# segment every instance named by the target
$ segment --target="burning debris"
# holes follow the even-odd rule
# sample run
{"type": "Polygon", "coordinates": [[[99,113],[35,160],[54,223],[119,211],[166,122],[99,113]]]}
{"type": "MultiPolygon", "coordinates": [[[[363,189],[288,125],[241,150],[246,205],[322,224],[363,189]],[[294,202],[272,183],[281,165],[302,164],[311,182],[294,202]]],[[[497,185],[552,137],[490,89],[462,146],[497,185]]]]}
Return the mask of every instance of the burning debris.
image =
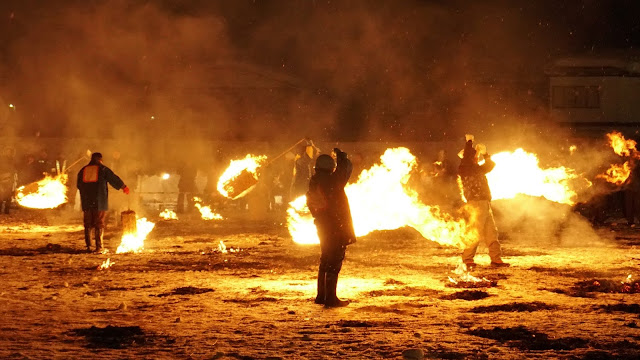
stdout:
{"type": "Polygon", "coordinates": [[[173,211],[168,209],[164,209],[158,216],[164,220],[178,220],[177,214],[173,211]]]}
{"type": "Polygon", "coordinates": [[[608,141],[611,147],[617,155],[622,156],[630,156],[635,149],[637,144],[635,140],[630,139],[626,139],[620,132],[614,131],[607,134],[608,141]]]}
{"type": "Polygon", "coordinates": [[[142,251],[144,245],[144,241],[149,233],[151,232],[155,225],[155,224],[149,221],[145,218],[141,218],[136,220],[136,228],[135,232],[124,232],[122,238],[121,243],[118,247],[116,251],[117,254],[122,253],[134,252],[135,253],[142,251]]]}
{"type": "Polygon", "coordinates": [[[62,173],[55,176],[51,176],[47,175],[44,179],[38,181],[21,187],[16,190],[16,200],[20,206],[37,209],[53,209],[67,202],[67,188],[66,184],[68,177],[67,173],[62,173]]]}
{"type": "Polygon", "coordinates": [[[229,166],[220,177],[217,186],[219,193],[226,197],[234,200],[243,197],[254,188],[258,181],[258,169],[263,165],[268,156],[255,156],[248,153],[245,158],[231,161],[229,166]]]}
{"type": "Polygon", "coordinates": [[[623,281],[619,281],[603,279],[595,279],[577,282],[574,286],[573,289],[579,292],[589,292],[612,293],[620,293],[633,294],[640,293],[640,280],[632,280],[632,275],[630,275],[623,281]]]}
{"type": "Polygon", "coordinates": [[[205,220],[222,220],[224,219],[220,214],[216,213],[211,210],[210,206],[204,206],[201,204],[203,200],[198,197],[194,197],[193,199],[194,201],[194,205],[199,211],[201,215],[201,218],[205,220]]]}
{"type": "Polygon", "coordinates": [[[111,262],[109,257],[96,269],[101,270],[103,270],[108,269],[115,264],[115,262],[111,262]]]}
{"type": "Polygon", "coordinates": [[[604,174],[599,174],[595,177],[601,178],[610,183],[620,186],[626,182],[629,177],[631,173],[631,169],[628,161],[621,164],[611,164],[604,174]]]}
{"type": "Polygon", "coordinates": [[[460,263],[455,270],[451,271],[458,277],[448,277],[449,282],[448,287],[463,288],[475,288],[492,287],[497,285],[496,281],[489,280],[485,278],[479,278],[472,275],[469,272],[466,264],[460,263]]]}
{"type": "MultiPolygon", "coordinates": [[[[626,139],[620,132],[615,131],[607,134],[610,146],[617,155],[622,157],[638,159],[638,155],[635,150],[636,146],[636,142],[630,139],[626,139]]],[[[621,164],[611,164],[609,168],[602,174],[597,175],[596,178],[601,178],[608,182],[619,186],[624,184],[631,174],[631,168],[630,161],[628,160],[621,164]]]]}
{"type": "MultiPolygon", "coordinates": [[[[418,200],[418,194],[407,186],[410,173],[416,166],[416,159],[407,148],[400,147],[386,150],[380,159],[380,163],[361,173],[356,183],[348,184],[344,190],[349,198],[356,236],[363,236],[375,230],[391,230],[406,226],[416,229],[425,238],[444,245],[462,247],[477,236],[467,228],[466,222],[441,211],[439,207],[426,205],[418,200]]],[[[288,209],[287,225],[294,242],[301,244],[315,244],[319,243],[315,225],[306,203],[306,197],[302,196],[291,202],[288,209]]]]}

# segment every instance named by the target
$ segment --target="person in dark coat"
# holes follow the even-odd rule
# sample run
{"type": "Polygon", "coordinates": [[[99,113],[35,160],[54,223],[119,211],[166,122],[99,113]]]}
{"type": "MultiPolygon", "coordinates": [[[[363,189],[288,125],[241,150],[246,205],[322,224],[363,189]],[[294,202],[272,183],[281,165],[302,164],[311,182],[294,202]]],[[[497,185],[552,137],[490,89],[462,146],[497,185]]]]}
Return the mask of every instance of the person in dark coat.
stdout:
{"type": "Polygon", "coordinates": [[[125,194],[129,195],[129,189],[120,178],[110,169],[102,163],[102,153],[92,153],[90,162],[79,171],[77,177],[77,187],[80,193],[82,208],[84,215],[84,228],[87,251],[91,251],[91,237],[90,239],[91,228],[95,229],[95,234],[96,252],[101,252],[104,233],[105,216],[108,209],[108,184],[118,190],[122,190],[125,194]]]}
{"type": "Polygon", "coordinates": [[[316,149],[311,140],[307,140],[306,144],[302,145],[295,157],[292,182],[290,190],[290,201],[292,201],[306,193],[308,189],[309,182],[311,178],[314,160],[316,155],[316,149]]]}
{"type": "Polygon", "coordinates": [[[485,243],[489,250],[489,255],[491,259],[491,266],[498,267],[505,267],[510,265],[502,260],[501,248],[498,238],[498,234],[490,203],[491,199],[491,191],[486,176],[496,166],[489,155],[485,153],[483,154],[485,162],[480,166],[478,162],[478,151],[474,149],[472,140],[468,140],[465,145],[462,159],[458,171],[462,183],[463,195],[466,200],[468,209],[470,214],[470,225],[477,233],[477,238],[463,250],[462,257],[463,262],[467,265],[467,269],[471,269],[475,267],[474,259],[478,245],[481,241],[485,243]]]}
{"type": "Polygon", "coordinates": [[[327,307],[337,307],[346,306],[350,302],[340,300],[336,294],[338,276],[345,256],[346,247],[356,241],[348,199],[344,190],[352,171],[352,164],[345,153],[336,148],[334,153],[337,160],[337,164],[331,156],[324,154],[317,158],[315,166],[315,174],[311,177],[307,194],[307,204],[313,216],[320,242],[321,254],[317,283],[317,296],[314,303],[323,304],[327,307]]]}
{"type": "Polygon", "coordinates": [[[17,172],[15,162],[15,149],[7,147],[0,158],[0,205],[4,214],[9,214],[12,200],[16,189],[17,172]]]}
{"type": "Polygon", "coordinates": [[[197,168],[190,164],[185,164],[177,171],[180,178],[178,184],[178,195],[176,212],[180,214],[181,213],[189,212],[195,207],[193,199],[197,192],[196,180],[197,172],[197,168]],[[186,201],[186,209],[185,206],[185,199],[186,201]]]}

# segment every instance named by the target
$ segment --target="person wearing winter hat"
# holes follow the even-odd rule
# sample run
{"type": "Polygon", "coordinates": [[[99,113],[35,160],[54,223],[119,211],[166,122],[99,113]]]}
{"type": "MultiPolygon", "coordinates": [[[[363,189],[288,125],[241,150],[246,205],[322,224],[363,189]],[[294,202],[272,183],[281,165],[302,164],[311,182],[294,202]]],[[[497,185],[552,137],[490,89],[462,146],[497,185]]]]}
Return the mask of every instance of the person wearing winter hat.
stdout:
{"type": "Polygon", "coordinates": [[[317,283],[317,296],[314,303],[322,304],[326,307],[340,307],[348,305],[348,301],[340,300],[336,294],[338,275],[341,270],[347,246],[355,242],[356,240],[348,199],[344,190],[352,172],[352,165],[346,154],[336,147],[334,153],[336,159],[326,154],[320,155],[315,161],[315,172],[310,180],[307,195],[307,204],[312,214],[320,241],[321,255],[317,283]]]}
{"type": "Polygon", "coordinates": [[[473,147],[473,139],[468,137],[464,147],[463,154],[458,171],[462,185],[463,195],[467,203],[467,209],[470,215],[470,227],[476,231],[477,237],[463,250],[462,259],[469,270],[476,266],[474,259],[479,243],[484,242],[488,248],[492,267],[506,267],[511,265],[502,260],[501,246],[498,240],[498,234],[491,206],[491,193],[486,176],[495,166],[484,146],[473,147]],[[480,165],[478,161],[479,154],[483,156],[484,164],[480,165]]]}

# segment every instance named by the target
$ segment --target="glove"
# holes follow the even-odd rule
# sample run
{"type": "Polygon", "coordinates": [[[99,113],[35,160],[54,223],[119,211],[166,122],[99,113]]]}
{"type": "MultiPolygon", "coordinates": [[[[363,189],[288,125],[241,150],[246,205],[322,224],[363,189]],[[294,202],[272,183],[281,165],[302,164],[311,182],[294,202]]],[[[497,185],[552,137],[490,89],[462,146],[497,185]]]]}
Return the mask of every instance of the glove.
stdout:
{"type": "Polygon", "coordinates": [[[130,191],[130,189],[125,185],[123,189],[122,189],[125,194],[128,195],[129,195],[130,191]]]}

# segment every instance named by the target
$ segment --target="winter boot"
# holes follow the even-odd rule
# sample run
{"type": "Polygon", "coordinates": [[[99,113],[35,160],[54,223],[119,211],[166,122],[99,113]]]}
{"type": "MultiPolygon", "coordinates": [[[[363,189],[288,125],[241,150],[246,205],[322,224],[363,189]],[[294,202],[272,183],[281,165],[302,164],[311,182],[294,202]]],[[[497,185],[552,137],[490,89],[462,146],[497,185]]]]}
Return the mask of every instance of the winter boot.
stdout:
{"type": "Polygon", "coordinates": [[[317,296],[315,299],[315,303],[318,304],[325,304],[326,291],[325,280],[326,276],[326,272],[319,270],[318,274],[317,285],[317,296]]]}
{"type": "Polygon", "coordinates": [[[91,252],[91,229],[89,228],[85,228],[84,230],[84,234],[85,238],[86,248],[87,252],[91,252]]]}
{"type": "Polygon", "coordinates": [[[336,294],[338,275],[336,274],[326,273],[325,286],[326,295],[325,302],[325,307],[329,308],[338,307],[343,307],[349,305],[349,301],[344,301],[339,299],[336,294]]]}
{"type": "Polygon", "coordinates": [[[96,227],[95,232],[96,252],[100,253],[103,249],[103,247],[102,242],[103,244],[104,229],[102,228],[97,228],[96,227]]]}

